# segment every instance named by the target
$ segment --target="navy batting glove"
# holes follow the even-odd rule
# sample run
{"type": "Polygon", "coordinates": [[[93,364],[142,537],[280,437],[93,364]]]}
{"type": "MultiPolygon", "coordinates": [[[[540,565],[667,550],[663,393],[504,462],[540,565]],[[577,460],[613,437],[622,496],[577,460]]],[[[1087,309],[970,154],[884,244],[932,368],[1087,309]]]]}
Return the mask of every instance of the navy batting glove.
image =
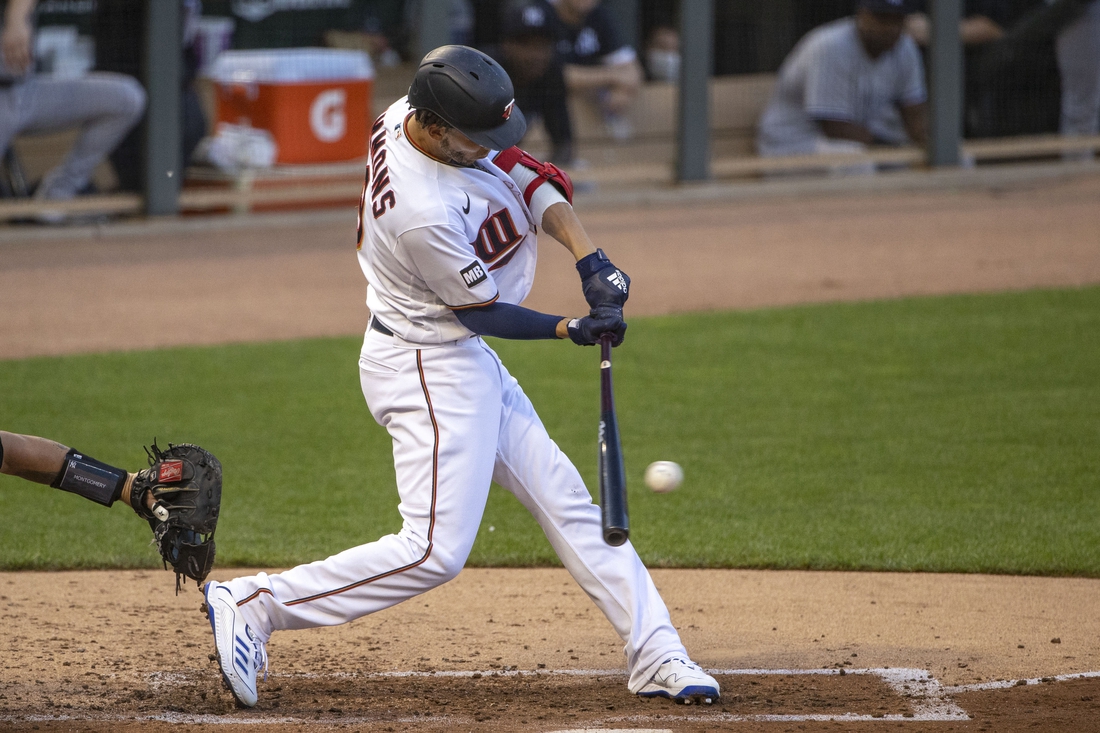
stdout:
{"type": "Polygon", "coordinates": [[[602,309],[594,309],[590,315],[570,321],[567,328],[571,340],[575,343],[582,346],[595,345],[604,333],[612,333],[611,346],[619,346],[623,341],[627,325],[621,316],[621,310],[613,307],[606,307],[602,309]]]}
{"type": "Polygon", "coordinates": [[[623,310],[622,306],[612,305],[601,305],[590,310],[589,316],[594,319],[600,320],[605,319],[616,318],[620,320],[625,320],[623,314],[623,310]]]}
{"type": "Polygon", "coordinates": [[[594,253],[586,256],[577,262],[576,266],[581,278],[583,294],[590,307],[594,309],[603,306],[617,306],[621,309],[629,295],[630,278],[612,264],[600,248],[594,253]]]}

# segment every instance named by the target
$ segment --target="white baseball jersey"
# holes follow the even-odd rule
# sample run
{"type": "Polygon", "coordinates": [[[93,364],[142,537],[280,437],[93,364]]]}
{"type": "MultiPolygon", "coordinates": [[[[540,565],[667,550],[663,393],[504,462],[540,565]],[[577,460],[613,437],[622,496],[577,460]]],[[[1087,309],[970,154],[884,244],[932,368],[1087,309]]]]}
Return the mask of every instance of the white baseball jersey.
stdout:
{"type": "Polygon", "coordinates": [[[391,434],[402,527],[400,532],[284,572],[236,578],[226,584],[251,629],[266,641],[274,631],[343,623],[394,605],[447,581],[461,570],[476,538],[491,482],[508,489],[534,516],[563,563],[623,639],[631,691],[639,691],[666,658],[687,655],[665,605],[631,543],[612,548],[602,540],[601,514],[577,470],[548,434],[527,396],[486,342],[463,327],[451,310],[499,301],[519,304],[530,290],[535,268],[535,223],[553,196],[532,194],[534,216],[522,196],[535,174],[517,164],[509,177],[485,159],[470,169],[437,161],[413,145],[405,131],[410,109],[404,99],[392,105],[373,128],[368,180],[361,205],[359,260],[369,283],[367,300],[373,314],[393,335],[368,327],[359,360],[361,388],[373,418],[391,434]]]}
{"type": "Polygon", "coordinates": [[[372,128],[370,147],[370,177],[360,207],[359,261],[368,282],[367,304],[373,314],[405,342],[425,347],[472,336],[453,314],[451,309],[484,305],[497,301],[519,305],[527,296],[533,282],[537,252],[534,220],[513,180],[486,158],[473,167],[460,167],[435,160],[416,147],[404,130],[412,111],[404,98],[390,107],[372,128]]]}

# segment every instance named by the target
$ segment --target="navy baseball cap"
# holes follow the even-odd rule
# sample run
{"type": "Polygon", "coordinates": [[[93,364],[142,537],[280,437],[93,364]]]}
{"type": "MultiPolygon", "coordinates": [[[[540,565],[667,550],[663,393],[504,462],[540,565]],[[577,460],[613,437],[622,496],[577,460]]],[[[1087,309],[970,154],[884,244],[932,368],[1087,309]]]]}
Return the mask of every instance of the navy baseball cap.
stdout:
{"type": "Polygon", "coordinates": [[[532,3],[525,0],[514,0],[505,7],[501,19],[501,35],[507,39],[515,39],[536,37],[553,38],[553,32],[549,25],[544,6],[532,3]]]}
{"type": "Polygon", "coordinates": [[[885,13],[908,14],[919,11],[918,3],[914,0],[859,0],[858,7],[874,12],[885,13]]]}

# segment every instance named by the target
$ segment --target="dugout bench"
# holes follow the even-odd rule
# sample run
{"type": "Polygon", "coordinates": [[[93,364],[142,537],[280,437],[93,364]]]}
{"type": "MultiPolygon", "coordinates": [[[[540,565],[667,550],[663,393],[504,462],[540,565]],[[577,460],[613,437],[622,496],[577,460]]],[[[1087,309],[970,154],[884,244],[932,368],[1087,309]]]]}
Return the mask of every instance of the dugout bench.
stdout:
{"type": "MultiPolygon", "coordinates": [[[[597,108],[581,99],[571,99],[577,155],[586,164],[569,171],[579,187],[610,189],[637,186],[670,186],[675,184],[677,89],[671,82],[644,83],[631,114],[635,135],[630,141],[616,142],[608,136],[597,108]]],[[[711,173],[715,180],[747,180],[787,172],[804,172],[869,162],[916,166],[924,164],[925,151],[915,148],[883,148],[860,154],[763,158],[755,155],[755,127],[774,85],[775,74],[714,77],[710,82],[711,173]]],[[[265,170],[243,170],[234,174],[198,166],[188,169],[179,205],[182,213],[237,213],[355,205],[360,197],[365,160],[323,165],[278,166],[265,170]]],[[[964,141],[963,152],[976,163],[1056,158],[1067,150],[1100,150],[1100,136],[1073,139],[1055,135],[964,141]]],[[[44,208],[74,213],[97,212],[140,214],[143,200],[138,194],[84,196],[69,202],[43,204],[22,198],[0,199],[0,221],[29,217],[44,208]]],[[[75,131],[16,140],[15,147],[28,181],[34,181],[71,146],[75,131]]],[[[414,69],[408,64],[378,71],[374,81],[373,114],[377,115],[404,94],[414,69]]],[[[549,152],[549,141],[540,125],[534,125],[522,145],[538,157],[549,152]]],[[[115,177],[106,162],[97,169],[94,180],[102,190],[109,190],[115,177]]],[[[208,113],[212,105],[212,93],[206,95],[208,113]]]]}

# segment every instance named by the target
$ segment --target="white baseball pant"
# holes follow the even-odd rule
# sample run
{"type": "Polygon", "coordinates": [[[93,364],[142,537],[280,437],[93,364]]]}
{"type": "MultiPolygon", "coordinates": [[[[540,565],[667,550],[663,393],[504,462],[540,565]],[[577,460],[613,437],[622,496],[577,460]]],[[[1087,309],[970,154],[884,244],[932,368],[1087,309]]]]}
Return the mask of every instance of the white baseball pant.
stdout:
{"type": "Polygon", "coordinates": [[[495,354],[479,337],[427,349],[397,347],[393,338],[368,330],[360,360],[362,388],[373,417],[391,433],[403,528],[396,534],[278,574],[238,578],[227,583],[249,624],[266,640],[273,631],[340,624],[404,601],[456,577],[474,544],[492,479],[514,494],[534,516],[567,569],[606,616],[625,643],[630,691],[637,692],[667,656],[687,654],[650,576],[630,543],[615,548],[603,543],[600,513],[575,467],[550,438],[526,395],[495,354]]]}

